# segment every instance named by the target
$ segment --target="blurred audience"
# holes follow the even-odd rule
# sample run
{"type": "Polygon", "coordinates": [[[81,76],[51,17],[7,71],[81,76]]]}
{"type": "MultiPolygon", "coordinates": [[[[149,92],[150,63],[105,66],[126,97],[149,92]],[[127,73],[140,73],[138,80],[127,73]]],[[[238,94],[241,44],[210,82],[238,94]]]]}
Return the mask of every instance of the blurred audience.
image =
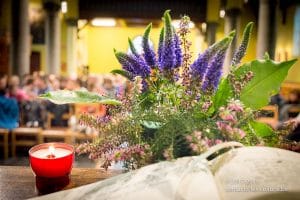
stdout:
{"type": "MultiPolygon", "coordinates": [[[[25,75],[20,77],[14,75],[9,78],[9,82],[7,75],[2,75],[1,82],[1,101],[9,102],[8,105],[13,104],[19,106],[20,116],[16,106],[11,106],[11,109],[18,113],[13,120],[5,114],[10,113],[3,110],[8,108],[1,106],[0,117],[0,126],[5,128],[6,127],[11,129],[16,127],[19,121],[20,126],[35,127],[40,127],[47,128],[47,125],[52,126],[67,126],[69,118],[67,117],[71,110],[70,105],[56,105],[50,102],[39,100],[38,95],[51,91],[61,90],[65,89],[70,90],[79,90],[83,88],[82,86],[86,85],[88,90],[95,92],[101,95],[105,95],[114,98],[122,98],[130,86],[121,76],[115,75],[107,75],[99,76],[93,75],[86,78],[84,83],[80,78],[68,77],[61,77],[51,74],[47,75],[42,72],[33,72],[35,73],[25,75]],[[50,123],[49,125],[49,118],[51,118],[50,123]]],[[[105,113],[105,106],[102,106],[100,113],[105,113]]]]}
{"type": "Polygon", "coordinates": [[[288,95],[288,97],[286,101],[280,106],[279,113],[279,121],[283,122],[288,120],[291,116],[290,115],[290,109],[293,107],[298,107],[300,102],[300,92],[297,90],[292,90],[288,95]]]}
{"type": "Polygon", "coordinates": [[[16,99],[7,97],[7,76],[3,74],[0,74],[0,128],[4,128],[11,129],[15,128],[18,126],[19,116],[19,108],[16,99]]]}

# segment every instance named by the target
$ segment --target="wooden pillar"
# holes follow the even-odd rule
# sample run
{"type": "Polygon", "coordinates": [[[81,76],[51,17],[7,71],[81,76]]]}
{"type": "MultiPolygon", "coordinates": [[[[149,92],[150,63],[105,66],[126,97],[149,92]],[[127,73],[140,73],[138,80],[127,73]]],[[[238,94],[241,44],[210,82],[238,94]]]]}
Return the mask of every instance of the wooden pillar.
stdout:
{"type": "Polygon", "coordinates": [[[44,1],[44,8],[46,12],[45,24],[45,28],[46,50],[46,73],[59,75],[60,73],[60,52],[61,44],[60,40],[61,40],[60,36],[61,28],[59,15],[60,7],[60,1],[58,1],[52,0],[54,1],[47,0],[49,1],[44,1]]]}
{"type": "Polygon", "coordinates": [[[276,11],[277,1],[275,0],[260,0],[259,3],[259,10],[258,29],[257,50],[257,58],[262,58],[267,51],[270,57],[270,58],[274,59],[275,54],[276,42],[276,22],[277,24],[276,15],[276,11]]]}
{"type": "Polygon", "coordinates": [[[12,8],[11,6],[12,12],[11,37],[11,72],[9,73],[15,74],[21,76],[25,74],[30,72],[30,52],[31,54],[30,45],[31,41],[30,36],[30,31],[29,16],[28,11],[29,9],[28,4],[28,0],[12,0],[12,8]]]}

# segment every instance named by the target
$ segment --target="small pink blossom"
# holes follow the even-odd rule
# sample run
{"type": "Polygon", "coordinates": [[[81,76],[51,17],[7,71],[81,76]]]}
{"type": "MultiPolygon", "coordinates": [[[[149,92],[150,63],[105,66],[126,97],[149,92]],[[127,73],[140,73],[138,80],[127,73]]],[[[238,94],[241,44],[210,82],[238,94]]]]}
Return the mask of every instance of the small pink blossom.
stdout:
{"type": "Polygon", "coordinates": [[[193,139],[191,135],[187,135],[186,138],[186,139],[188,142],[192,142],[193,139]]]}
{"type": "Polygon", "coordinates": [[[243,130],[239,129],[239,134],[241,138],[243,138],[247,135],[246,134],[243,130]]]}
{"type": "Polygon", "coordinates": [[[216,139],[215,142],[215,144],[219,144],[223,143],[223,141],[219,139],[216,139]]]}
{"type": "Polygon", "coordinates": [[[225,110],[221,112],[220,111],[219,115],[222,120],[232,122],[236,123],[235,122],[237,121],[234,113],[232,113],[228,110],[225,110]]]}
{"type": "Polygon", "coordinates": [[[228,125],[226,123],[219,121],[217,121],[216,124],[219,130],[223,131],[224,129],[225,131],[225,127],[228,125]]]}
{"type": "Polygon", "coordinates": [[[229,110],[239,112],[243,112],[244,108],[244,107],[241,101],[237,100],[235,100],[231,99],[229,102],[228,106],[227,107],[229,110]]]}
{"type": "Polygon", "coordinates": [[[164,150],[163,154],[164,158],[168,160],[169,158],[170,160],[170,156],[168,150],[166,150],[168,149],[164,150]]]}
{"type": "Polygon", "coordinates": [[[234,128],[233,130],[234,134],[237,134],[241,139],[245,137],[246,133],[242,130],[238,128],[234,128]]]}
{"type": "Polygon", "coordinates": [[[200,131],[196,131],[195,130],[194,135],[198,140],[200,140],[202,136],[202,132],[200,131]]]}
{"type": "Polygon", "coordinates": [[[192,151],[197,152],[198,150],[198,146],[194,143],[190,143],[190,145],[189,145],[192,150],[192,151]]]}
{"type": "Polygon", "coordinates": [[[205,102],[202,106],[203,111],[204,110],[208,110],[208,109],[212,104],[212,103],[210,100],[209,102],[205,102]]]}

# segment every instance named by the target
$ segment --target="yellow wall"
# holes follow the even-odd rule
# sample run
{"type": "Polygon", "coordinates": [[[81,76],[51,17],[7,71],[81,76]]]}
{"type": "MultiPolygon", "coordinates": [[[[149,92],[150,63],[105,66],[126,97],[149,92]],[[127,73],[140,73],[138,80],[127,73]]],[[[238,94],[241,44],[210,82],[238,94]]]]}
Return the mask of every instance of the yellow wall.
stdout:
{"type": "MultiPolygon", "coordinates": [[[[112,69],[120,68],[120,64],[117,61],[114,55],[113,50],[114,48],[120,51],[127,52],[128,48],[128,37],[132,38],[132,39],[139,35],[143,35],[145,27],[111,27],[111,28],[87,26],[85,29],[87,35],[88,47],[88,64],[90,68],[90,73],[96,74],[103,73],[109,73],[112,69]]],[[[153,28],[150,34],[150,38],[154,44],[154,48],[157,49],[158,40],[159,36],[160,28],[153,28]]],[[[199,34],[194,28],[191,33],[190,41],[195,41],[199,34]]],[[[194,44],[191,48],[195,55],[199,50],[194,49],[199,46],[194,44]]]]}
{"type": "MultiPolygon", "coordinates": [[[[295,58],[292,54],[293,42],[293,33],[294,21],[295,7],[293,6],[294,7],[289,7],[287,11],[287,15],[286,24],[282,24],[280,19],[278,24],[276,53],[277,58],[279,61],[279,53],[280,55],[280,59],[281,61],[285,60],[286,56],[288,61],[289,60],[295,58]]],[[[300,82],[300,62],[299,59],[289,72],[286,81],[295,82],[300,82]]]]}
{"type": "MultiPolygon", "coordinates": [[[[61,58],[60,56],[61,62],[61,73],[62,75],[66,75],[67,71],[67,65],[66,67],[67,63],[67,25],[65,21],[65,20],[61,20],[61,50],[60,48],[61,52],[61,58]]],[[[60,16],[61,18],[62,19],[62,15],[60,16]]]]}

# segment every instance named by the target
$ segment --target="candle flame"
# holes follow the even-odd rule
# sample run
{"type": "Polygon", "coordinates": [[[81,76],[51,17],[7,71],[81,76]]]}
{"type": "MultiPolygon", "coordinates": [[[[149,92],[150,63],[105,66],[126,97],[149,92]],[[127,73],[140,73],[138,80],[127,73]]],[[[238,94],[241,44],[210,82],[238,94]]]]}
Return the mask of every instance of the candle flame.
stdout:
{"type": "Polygon", "coordinates": [[[50,147],[49,145],[49,151],[50,155],[55,155],[55,147],[51,145],[50,147]]]}

